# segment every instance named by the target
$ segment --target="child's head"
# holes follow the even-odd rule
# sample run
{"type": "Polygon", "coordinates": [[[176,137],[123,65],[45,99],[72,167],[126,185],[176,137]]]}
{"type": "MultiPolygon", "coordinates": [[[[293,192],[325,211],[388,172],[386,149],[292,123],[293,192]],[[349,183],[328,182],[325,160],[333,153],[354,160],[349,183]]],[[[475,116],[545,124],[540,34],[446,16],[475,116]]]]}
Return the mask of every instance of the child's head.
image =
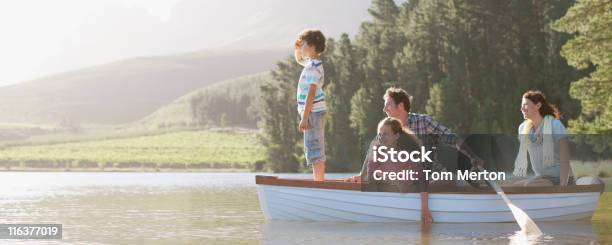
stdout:
{"type": "Polygon", "coordinates": [[[318,56],[325,51],[326,47],[326,39],[320,30],[316,29],[306,29],[300,33],[296,42],[296,48],[300,48],[304,57],[311,57],[313,58],[318,56]]]}
{"type": "Polygon", "coordinates": [[[401,123],[398,119],[387,117],[379,122],[378,127],[378,131],[379,142],[383,145],[389,145],[394,143],[400,136],[400,134],[404,133],[401,123]]]}
{"type": "Polygon", "coordinates": [[[378,133],[386,133],[392,135],[394,135],[402,133],[403,129],[402,130],[401,122],[397,119],[391,117],[387,117],[385,118],[379,122],[378,127],[378,133]]]}
{"type": "Polygon", "coordinates": [[[420,140],[415,136],[413,132],[406,128],[403,128],[401,123],[398,119],[391,117],[387,117],[379,122],[378,127],[378,143],[382,145],[391,146],[396,146],[400,149],[409,150],[411,151],[417,149],[422,145],[420,140]]]}

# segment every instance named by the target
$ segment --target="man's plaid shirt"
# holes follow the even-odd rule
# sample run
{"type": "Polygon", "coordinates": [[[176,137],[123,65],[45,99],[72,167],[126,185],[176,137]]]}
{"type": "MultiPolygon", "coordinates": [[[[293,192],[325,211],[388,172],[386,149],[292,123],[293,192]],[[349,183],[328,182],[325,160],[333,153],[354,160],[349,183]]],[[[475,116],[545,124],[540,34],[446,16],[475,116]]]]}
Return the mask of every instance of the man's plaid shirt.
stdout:
{"type": "MultiPolygon", "coordinates": [[[[412,132],[419,138],[427,149],[431,149],[438,146],[441,142],[450,146],[455,147],[458,139],[456,135],[451,132],[451,130],[432,119],[431,116],[423,114],[409,113],[407,125],[412,132]]],[[[430,169],[437,172],[442,171],[446,171],[445,167],[437,162],[437,155],[434,150],[433,158],[434,162],[430,169]]]]}

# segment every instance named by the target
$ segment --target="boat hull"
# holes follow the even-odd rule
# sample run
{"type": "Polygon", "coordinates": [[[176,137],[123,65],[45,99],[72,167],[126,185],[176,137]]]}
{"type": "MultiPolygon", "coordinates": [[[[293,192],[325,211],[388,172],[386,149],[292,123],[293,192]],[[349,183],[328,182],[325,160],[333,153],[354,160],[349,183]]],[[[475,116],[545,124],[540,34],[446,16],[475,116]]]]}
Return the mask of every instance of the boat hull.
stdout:
{"type": "MultiPolygon", "coordinates": [[[[281,220],[347,222],[409,222],[420,221],[420,193],[370,192],[351,190],[300,187],[258,184],[258,189],[260,204],[266,218],[272,220],[281,220]]],[[[514,222],[513,215],[501,197],[495,194],[474,194],[430,193],[429,198],[429,207],[436,222],[453,223],[514,222]]],[[[535,221],[561,221],[590,219],[597,206],[601,192],[594,192],[521,194],[507,194],[511,201],[517,206],[522,209],[535,221]]]]}

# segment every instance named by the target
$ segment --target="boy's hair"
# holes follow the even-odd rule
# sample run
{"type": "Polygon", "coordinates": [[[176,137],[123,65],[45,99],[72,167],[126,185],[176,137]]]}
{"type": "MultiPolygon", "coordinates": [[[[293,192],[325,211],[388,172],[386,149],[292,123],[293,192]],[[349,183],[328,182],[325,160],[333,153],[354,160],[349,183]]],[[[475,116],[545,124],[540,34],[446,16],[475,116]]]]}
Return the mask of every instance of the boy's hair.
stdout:
{"type": "Polygon", "coordinates": [[[398,105],[403,102],[404,108],[406,112],[410,112],[411,103],[410,100],[411,96],[404,90],[400,88],[395,87],[391,87],[387,89],[385,93],[384,98],[389,98],[393,99],[394,103],[398,105]]]}
{"type": "Polygon", "coordinates": [[[325,37],[320,30],[316,29],[306,29],[299,34],[299,40],[306,41],[307,44],[315,47],[315,51],[319,54],[324,52],[326,48],[326,39],[325,37]]]}

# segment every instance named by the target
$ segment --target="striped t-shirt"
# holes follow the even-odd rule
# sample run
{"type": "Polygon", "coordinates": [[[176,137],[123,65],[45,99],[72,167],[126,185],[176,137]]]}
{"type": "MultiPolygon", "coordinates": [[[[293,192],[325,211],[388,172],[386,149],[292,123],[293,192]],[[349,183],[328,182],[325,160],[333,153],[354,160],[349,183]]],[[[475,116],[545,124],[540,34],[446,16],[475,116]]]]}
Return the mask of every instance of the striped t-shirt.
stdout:
{"type": "Polygon", "coordinates": [[[300,114],[303,113],[308,94],[309,86],[312,84],[316,84],[317,86],[314,99],[313,101],[312,112],[320,112],[326,110],[325,100],[325,96],[323,90],[324,76],[324,72],[321,60],[315,59],[307,59],[306,61],[298,82],[297,93],[297,97],[298,111],[300,114]]]}

